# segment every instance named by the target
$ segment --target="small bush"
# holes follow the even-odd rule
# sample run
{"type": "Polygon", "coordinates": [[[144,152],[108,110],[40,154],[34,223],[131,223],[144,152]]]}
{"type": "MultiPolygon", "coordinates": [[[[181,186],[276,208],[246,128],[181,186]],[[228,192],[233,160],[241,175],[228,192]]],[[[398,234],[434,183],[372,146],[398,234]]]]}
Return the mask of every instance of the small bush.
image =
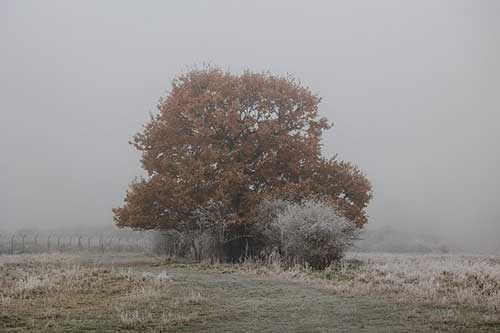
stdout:
{"type": "Polygon", "coordinates": [[[157,254],[166,255],[175,257],[179,257],[186,256],[190,249],[190,245],[184,234],[172,229],[161,231],[154,234],[153,239],[153,252],[157,254]]]}
{"type": "Polygon", "coordinates": [[[265,232],[277,232],[279,237],[279,246],[285,260],[289,263],[305,263],[316,269],[323,269],[342,257],[346,249],[352,245],[353,241],[357,239],[358,233],[358,228],[351,222],[339,215],[334,207],[318,200],[307,200],[300,204],[294,204],[290,203],[285,209],[281,209],[275,218],[265,232]]]}
{"type": "Polygon", "coordinates": [[[291,203],[281,199],[276,199],[274,200],[264,200],[257,207],[255,216],[248,229],[251,236],[255,241],[254,246],[251,250],[254,256],[256,255],[262,258],[267,258],[272,255],[274,255],[278,252],[281,245],[280,234],[279,229],[275,222],[279,214],[285,211],[291,203]]]}

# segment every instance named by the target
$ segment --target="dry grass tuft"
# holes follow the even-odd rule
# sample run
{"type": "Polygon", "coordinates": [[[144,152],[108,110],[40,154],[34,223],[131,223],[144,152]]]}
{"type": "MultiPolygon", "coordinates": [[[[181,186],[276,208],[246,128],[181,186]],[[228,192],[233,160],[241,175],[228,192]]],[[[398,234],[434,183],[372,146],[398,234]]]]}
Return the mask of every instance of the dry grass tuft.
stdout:
{"type": "Polygon", "coordinates": [[[115,312],[121,324],[122,324],[127,328],[136,328],[141,324],[149,320],[151,318],[146,318],[142,312],[141,314],[139,310],[129,310],[123,309],[117,306],[116,308],[115,306],[115,312]]]}
{"type": "Polygon", "coordinates": [[[2,307],[3,308],[8,306],[12,304],[12,298],[13,297],[9,296],[0,295],[0,304],[2,307]]]}
{"type": "Polygon", "coordinates": [[[203,303],[206,299],[200,292],[191,290],[187,295],[184,295],[180,297],[176,297],[174,301],[174,305],[176,306],[181,305],[199,305],[203,303]]]}

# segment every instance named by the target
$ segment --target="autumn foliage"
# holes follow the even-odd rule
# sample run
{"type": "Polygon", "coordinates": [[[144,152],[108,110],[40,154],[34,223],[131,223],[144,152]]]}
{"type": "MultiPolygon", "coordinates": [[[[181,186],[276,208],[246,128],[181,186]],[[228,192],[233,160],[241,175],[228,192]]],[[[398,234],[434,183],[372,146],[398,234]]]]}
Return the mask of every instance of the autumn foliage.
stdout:
{"type": "Polygon", "coordinates": [[[174,229],[180,231],[197,229],[196,210],[211,206],[216,203],[229,234],[237,235],[243,231],[254,215],[257,206],[264,199],[281,197],[287,200],[298,201],[311,196],[320,197],[334,205],[346,218],[361,228],[367,221],[365,209],[371,197],[371,184],[355,165],[335,159],[327,159],[321,156],[321,134],[331,125],[317,113],[320,98],[298,83],[294,78],[247,72],[240,75],[234,75],[216,68],[193,70],[173,80],[171,91],[159,104],[159,111],[130,142],[142,153],[142,164],[148,176],[132,183],[128,190],[122,207],[113,210],[117,226],[141,229],[174,229]]]}

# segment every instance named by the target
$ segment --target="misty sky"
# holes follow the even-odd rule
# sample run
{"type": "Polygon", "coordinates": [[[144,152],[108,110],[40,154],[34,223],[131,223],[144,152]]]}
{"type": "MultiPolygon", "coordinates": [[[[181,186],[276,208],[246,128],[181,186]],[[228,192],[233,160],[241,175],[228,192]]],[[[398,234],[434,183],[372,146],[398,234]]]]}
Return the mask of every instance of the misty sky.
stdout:
{"type": "Polygon", "coordinates": [[[322,97],[321,112],[336,124],[324,137],[324,152],[357,163],[374,185],[374,199],[369,208],[371,226],[391,225],[434,232],[459,239],[494,244],[500,237],[500,150],[498,146],[500,135],[500,1],[488,1],[181,1],[2,1],[0,6],[0,227],[43,226],[104,225],[112,223],[111,208],[121,204],[127,186],[134,177],[141,174],[139,155],[127,142],[155,110],[159,98],[167,93],[172,78],[192,65],[210,62],[235,72],[268,70],[275,74],[293,73],[322,97]]]}

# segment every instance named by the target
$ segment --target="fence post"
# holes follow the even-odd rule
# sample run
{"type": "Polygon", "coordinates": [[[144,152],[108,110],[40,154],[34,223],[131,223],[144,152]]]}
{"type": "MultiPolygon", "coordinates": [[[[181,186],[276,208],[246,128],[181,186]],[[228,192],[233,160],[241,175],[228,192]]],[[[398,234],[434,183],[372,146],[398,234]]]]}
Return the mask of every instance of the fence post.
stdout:
{"type": "Polygon", "coordinates": [[[57,247],[59,251],[61,250],[60,243],[61,236],[59,235],[58,234],[57,241],[57,247]]]}
{"type": "Polygon", "coordinates": [[[90,245],[91,237],[87,237],[87,247],[89,251],[90,249],[90,247],[91,243],[90,245]]]}
{"type": "Polygon", "coordinates": [[[51,247],[50,241],[51,239],[51,235],[48,235],[47,242],[47,252],[49,252],[51,247]]]}
{"type": "Polygon", "coordinates": [[[22,253],[25,253],[25,241],[26,235],[23,235],[21,236],[22,240],[22,253]]]}
{"type": "Polygon", "coordinates": [[[83,236],[79,235],[78,240],[78,248],[81,250],[83,246],[82,245],[82,241],[81,243],[82,237],[83,236]]]}
{"type": "Polygon", "coordinates": [[[99,238],[99,247],[102,253],[103,251],[104,253],[104,244],[102,236],[99,238]]]}
{"type": "Polygon", "coordinates": [[[32,251],[33,252],[38,251],[38,236],[39,238],[38,232],[36,235],[35,233],[34,240],[34,245],[32,251]]]}
{"type": "Polygon", "coordinates": [[[14,253],[14,249],[15,245],[14,247],[15,234],[13,234],[11,238],[10,251],[11,255],[15,254],[14,253]]]}

